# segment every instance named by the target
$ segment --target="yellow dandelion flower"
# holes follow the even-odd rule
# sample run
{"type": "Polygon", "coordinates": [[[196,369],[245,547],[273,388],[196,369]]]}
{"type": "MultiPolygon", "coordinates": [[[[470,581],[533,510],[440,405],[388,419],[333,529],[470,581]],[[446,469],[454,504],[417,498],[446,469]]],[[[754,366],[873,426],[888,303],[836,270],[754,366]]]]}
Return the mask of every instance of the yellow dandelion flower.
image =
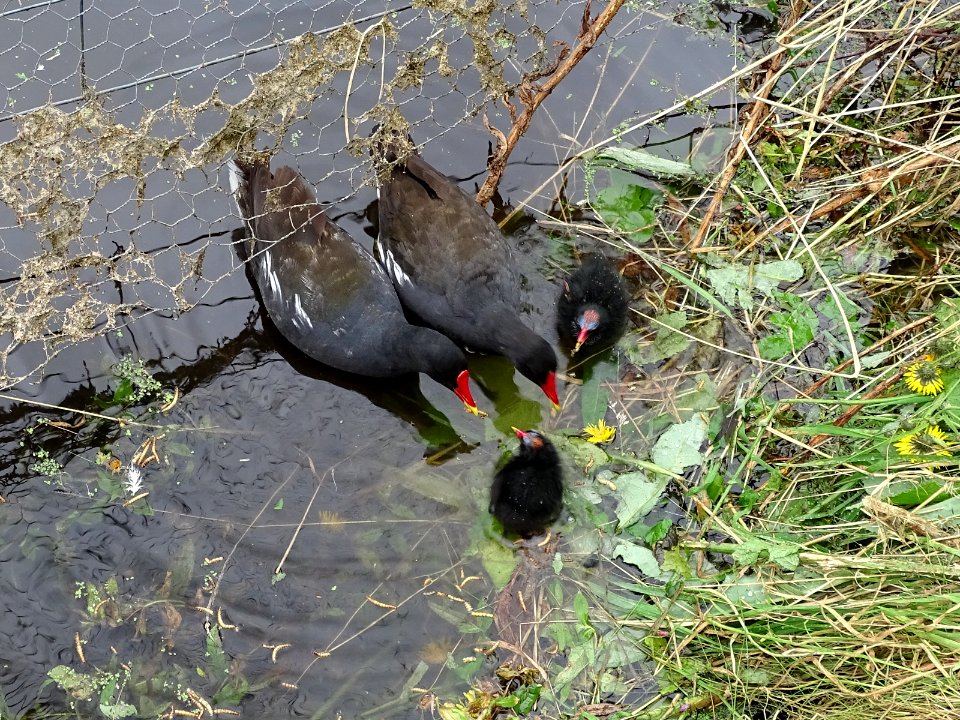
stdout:
{"type": "Polygon", "coordinates": [[[950,457],[951,453],[947,448],[947,436],[936,424],[914,433],[908,434],[896,442],[894,446],[899,454],[905,457],[909,456],[913,460],[917,460],[917,456],[941,456],[950,457]]]}
{"type": "Polygon", "coordinates": [[[607,426],[602,418],[596,424],[586,425],[583,429],[584,436],[587,442],[596,444],[605,443],[612,441],[616,435],[617,431],[616,426],[607,426]]]}
{"type": "Polygon", "coordinates": [[[926,354],[922,360],[911,365],[903,375],[907,386],[911,391],[925,395],[935,395],[944,389],[940,366],[936,364],[933,354],[926,354]]]}

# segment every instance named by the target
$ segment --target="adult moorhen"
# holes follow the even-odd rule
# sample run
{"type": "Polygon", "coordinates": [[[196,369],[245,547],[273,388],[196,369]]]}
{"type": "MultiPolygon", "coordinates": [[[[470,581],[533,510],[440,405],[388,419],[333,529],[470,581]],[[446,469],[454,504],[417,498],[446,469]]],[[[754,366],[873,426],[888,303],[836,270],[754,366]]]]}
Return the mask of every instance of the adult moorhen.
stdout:
{"type": "Polygon", "coordinates": [[[394,146],[381,144],[377,149],[386,163],[395,163],[379,189],[379,221],[378,254],[405,306],[423,322],[472,350],[508,356],[522,375],[535,382],[558,408],[555,373],[558,361],[550,344],[519,321],[520,280],[512,250],[492,218],[468,195],[451,180],[414,153],[400,163],[394,146]]]}
{"type": "Polygon", "coordinates": [[[525,431],[512,428],[520,440],[519,454],[513,456],[496,475],[492,486],[489,512],[497,518],[505,530],[526,537],[540,533],[559,517],[562,507],[563,488],[560,461],[556,450],[550,441],[534,429],[525,431]]]}
{"type": "Polygon", "coordinates": [[[230,163],[230,185],[251,236],[247,248],[255,280],[268,315],[284,337],[305,354],[326,365],[360,375],[383,377],[422,372],[453,391],[471,413],[479,414],[469,387],[469,375],[464,354],[451,340],[435,330],[408,324],[391,282],[375,259],[323,213],[312,191],[296,171],[286,165],[271,173],[268,161],[230,163]]]}
{"type": "Polygon", "coordinates": [[[585,257],[581,267],[566,280],[557,305],[557,328],[561,343],[573,355],[582,348],[595,352],[614,345],[625,332],[629,297],[620,276],[608,261],[600,255],[590,255],[585,257]]]}

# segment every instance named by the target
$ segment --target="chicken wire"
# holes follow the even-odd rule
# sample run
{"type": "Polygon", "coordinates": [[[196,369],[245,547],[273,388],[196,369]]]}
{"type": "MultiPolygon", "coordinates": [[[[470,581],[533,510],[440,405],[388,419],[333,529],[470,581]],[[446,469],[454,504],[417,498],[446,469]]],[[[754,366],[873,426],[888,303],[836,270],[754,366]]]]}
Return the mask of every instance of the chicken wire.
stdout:
{"type": "Polygon", "coordinates": [[[414,3],[287,0],[153,0],[138,7],[106,0],[52,0],[28,5],[17,1],[0,4],[0,79],[5,91],[0,120],[0,387],[7,388],[39,374],[56,353],[154,312],[181,313],[192,309],[228,273],[237,271],[229,232],[239,224],[228,201],[221,168],[234,153],[256,147],[292,156],[321,155],[326,174],[309,180],[335,189],[325,197],[347,196],[373,180],[365,140],[374,123],[410,124],[419,143],[427,143],[515,90],[522,76],[547,70],[557,57],[556,41],[575,42],[585,5],[544,0],[421,0],[414,3]]]}

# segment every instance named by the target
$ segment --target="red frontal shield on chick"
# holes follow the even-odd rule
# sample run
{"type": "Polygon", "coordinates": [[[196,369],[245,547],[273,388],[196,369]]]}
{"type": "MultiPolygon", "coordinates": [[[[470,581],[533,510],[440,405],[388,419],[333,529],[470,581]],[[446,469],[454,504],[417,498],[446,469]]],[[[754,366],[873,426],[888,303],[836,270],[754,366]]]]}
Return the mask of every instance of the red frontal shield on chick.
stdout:
{"type": "Polygon", "coordinates": [[[525,431],[515,427],[511,427],[511,429],[517,436],[525,447],[535,450],[544,447],[544,438],[539,432],[532,430],[525,431]]]}
{"type": "Polygon", "coordinates": [[[570,355],[575,354],[587,340],[589,333],[597,328],[600,322],[600,317],[598,311],[591,309],[584,311],[578,321],[579,331],[575,345],[570,355]]]}

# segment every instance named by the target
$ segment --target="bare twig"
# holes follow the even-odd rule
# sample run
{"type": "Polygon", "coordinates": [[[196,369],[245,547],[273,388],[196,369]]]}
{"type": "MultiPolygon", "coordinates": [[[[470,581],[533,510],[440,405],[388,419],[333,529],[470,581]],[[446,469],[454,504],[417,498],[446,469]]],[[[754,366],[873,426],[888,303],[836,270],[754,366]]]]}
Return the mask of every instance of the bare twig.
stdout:
{"type": "Polygon", "coordinates": [[[788,17],[784,23],[785,35],[781,40],[781,50],[770,58],[764,80],[755,98],[746,122],[735,146],[732,150],[714,196],[701,221],[699,229],[688,249],[693,253],[701,246],[712,222],[746,152],[747,146],[756,130],[767,116],[770,110],[762,100],[769,96],[775,86],[782,65],[789,52],[790,34],[800,16],[801,3],[793,3],[788,17]]]}
{"type": "Polygon", "coordinates": [[[561,50],[558,63],[542,85],[536,86],[532,84],[544,74],[540,73],[525,76],[518,93],[525,108],[516,118],[504,142],[500,131],[493,133],[497,139],[497,148],[488,163],[488,174],[477,195],[477,202],[484,206],[490,201],[500,181],[510,155],[519,140],[529,127],[534,113],[556,87],[591,49],[624,3],[624,0],[612,0],[597,17],[591,20],[590,16],[591,4],[588,0],[585,6],[581,29],[575,48],[571,51],[567,48],[561,50]]]}

